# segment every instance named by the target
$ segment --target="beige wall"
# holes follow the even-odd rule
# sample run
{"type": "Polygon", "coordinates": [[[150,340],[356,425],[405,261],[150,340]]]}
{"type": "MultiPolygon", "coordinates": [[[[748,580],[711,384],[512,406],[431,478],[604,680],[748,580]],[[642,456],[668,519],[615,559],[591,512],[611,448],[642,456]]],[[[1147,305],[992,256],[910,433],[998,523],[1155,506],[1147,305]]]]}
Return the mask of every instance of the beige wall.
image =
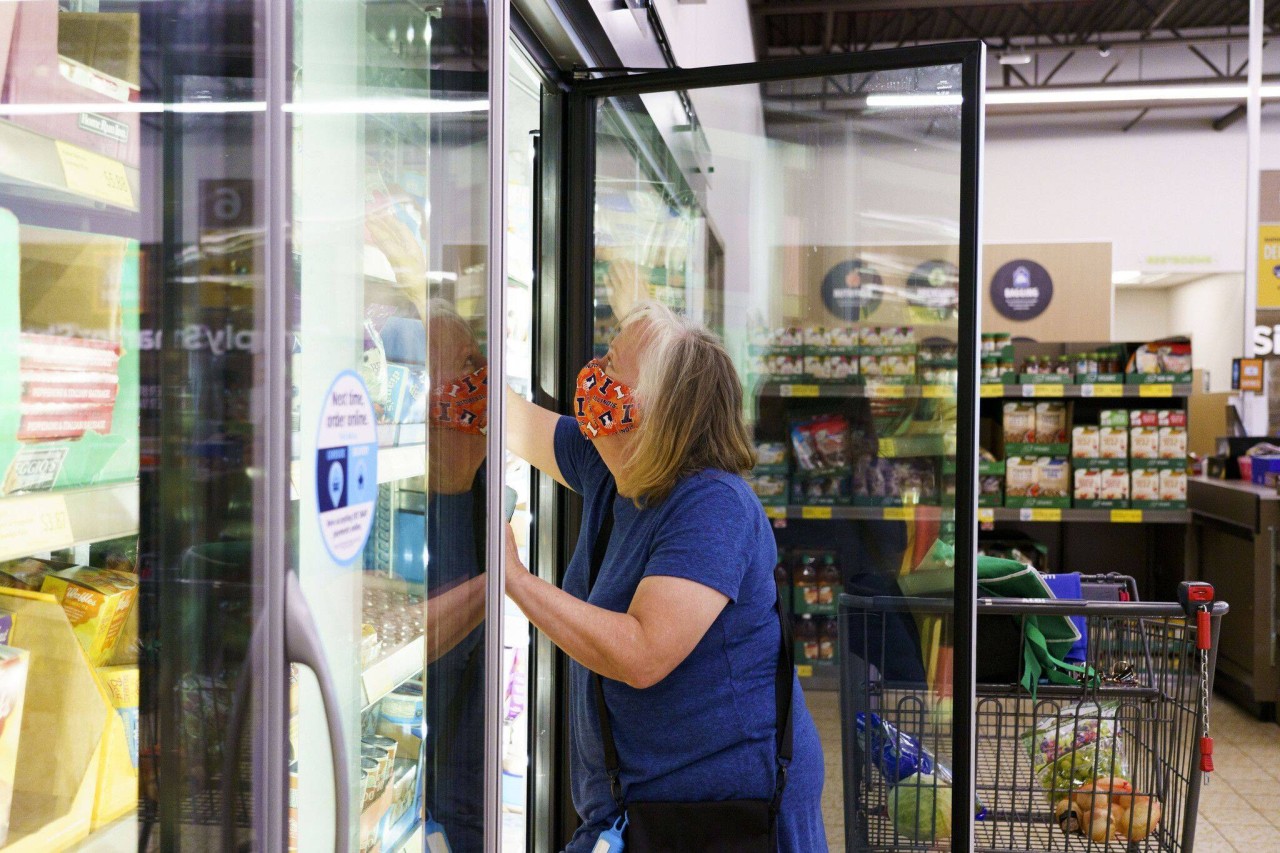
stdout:
{"type": "Polygon", "coordinates": [[[984,332],[1003,332],[1044,342],[1090,342],[1112,340],[1112,256],[1110,243],[1060,243],[1056,244],[989,244],[984,247],[982,287],[984,332]],[[1054,296],[1045,311],[1032,320],[1021,322],[1011,320],[996,312],[990,297],[990,278],[1005,263],[1022,259],[1033,260],[1045,268],[1053,282],[1054,296]]]}

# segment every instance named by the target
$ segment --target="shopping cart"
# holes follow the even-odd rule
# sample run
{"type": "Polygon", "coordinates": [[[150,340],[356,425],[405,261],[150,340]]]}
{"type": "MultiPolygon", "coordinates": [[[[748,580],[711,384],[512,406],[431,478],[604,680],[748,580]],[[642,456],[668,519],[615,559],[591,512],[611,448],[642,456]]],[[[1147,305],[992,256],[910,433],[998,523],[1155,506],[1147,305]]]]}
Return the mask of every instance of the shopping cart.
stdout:
{"type": "MultiPolygon", "coordinates": [[[[1073,683],[1024,685],[1022,664],[1001,673],[988,664],[976,690],[976,793],[975,850],[996,853],[1016,851],[1192,851],[1198,799],[1205,771],[1212,768],[1208,713],[1220,620],[1229,607],[1212,601],[1212,587],[1184,584],[1182,604],[1139,602],[1132,579],[1115,574],[1083,578],[1084,597],[1104,600],[978,599],[978,658],[1024,662],[1021,652],[1029,628],[1048,618],[1069,617],[1084,630],[1077,648],[1086,666],[1073,683]],[[1118,840],[1119,809],[1142,800],[1117,798],[1098,826],[1110,840],[1094,842],[1085,812],[1106,796],[1074,806],[1077,793],[1097,780],[1126,779],[1134,795],[1155,797],[1162,814],[1152,821],[1151,806],[1140,810],[1149,825],[1145,834],[1134,816],[1136,840],[1118,840]],[[1065,830],[1056,813],[1066,810],[1065,830]]],[[[848,851],[950,850],[948,779],[952,738],[950,688],[930,637],[951,638],[952,602],[946,599],[843,595],[840,600],[842,729],[848,851]],[[903,647],[906,634],[921,637],[920,647],[903,647]]]]}

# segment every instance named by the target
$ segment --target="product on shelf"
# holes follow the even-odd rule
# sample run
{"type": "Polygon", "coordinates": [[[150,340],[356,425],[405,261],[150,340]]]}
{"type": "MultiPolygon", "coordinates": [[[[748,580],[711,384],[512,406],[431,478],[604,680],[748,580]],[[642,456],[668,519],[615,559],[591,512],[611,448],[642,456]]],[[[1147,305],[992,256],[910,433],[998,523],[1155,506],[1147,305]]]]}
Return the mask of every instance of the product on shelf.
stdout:
{"type": "Polygon", "coordinates": [[[138,770],[138,717],[140,686],[138,666],[136,664],[105,667],[96,670],[97,676],[107,695],[111,704],[123,722],[130,757],[134,771],[138,770]]]}
{"type": "Polygon", "coordinates": [[[9,834],[12,801],[19,746],[19,737],[21,732],[30,656],[26,650],[0,644],[0,844],[4,844],[9,834]]]}
{"type": "Polygon", "coordinates": [[[1099,444],[1100,458],[1122,460],[1129,458],[1129,440],[1130,436],[1128,427],[1102,426],[1099,430],[1099,444]]]}
{"type": "Polygon", "coordinates": [[[1072,433],[1072,458],[1100,458],[1101,454],[1100,443],[1100,434],[1098,426],[1073,426],[1072,433]]]}
{"type": "Polygon", "coordinates": [[[1130,480],[1129,471],[1125,468],[1103,468],[1101,472],[1100,499],[1108,501],[1128,501],[1130,492],[1130,480]]]}
{"type": "Polygon", "coordinates": [[[788,463],[787,448],[785,442],[757,441],[753,444],[756,457],[756,465],[754,471],[759,472],[786,472],[788,463]]]}
{"type": "MultiPolygon", "coordinates": [[[[826,505],[848,505],[852,500],[854,495],[851,475],[839,471],[839,473],[798,474],[791,483],[791,502],[801,504],[826,505]]],[[[762,501],[766,498],[773,499],[774,495],[759,495],[762,501]]]]}
{"type": "Polygon", "coordinates": [[[94,667],[108,662],[135,599],[138,580],[136,575],[112,570],[83,567],[74,567],[44,576],[41,591],[53,595],[62,606],[77,638],[94,667]]]}
{"type": "Polygon", "coordinates": [[[138,459],[138,353],[124,343],[137,339],[138,261],[136,243],[127,240],[42,228],[20,227],[12,213],[0,209],[0,329],[14,345],[0,353],[0,374],[22,379],[6,385],[0,397],[0,466],[4,471],[0,494],[136,479],[138,459]]]}
{"type": "Polygon", "coordinates": [[[885,506],[924,504],[936,504],[939,498],[939,491],[936,462],[928,458],[887,459],[879,457],[861,456],[854,466],[851,485],[854,505],[885,506]]]}
{"type": "Polygon", "coordinates": [[[1160,471],[1160,484],[1159,497],[1161,501],[1185,502],[1187,498],[1187,475],[1185,469],[1168,469],[1160,471]]]}
{"type": "Polygon", "coordinates": [[[805,355],[804,360],[804,374],[815,380],[836,382],[847,381],[860,374],[859,357],[851,355],[840,355],[822,354],[820,355],[805,355]]]}
{"type": "Polygon", "coordinates": [[[850,425],[848,419],[841,415],[825,415],[794,423],[791,428],[791,439],[797,470],[819,472],[849,469],[852,459],[852,451],[850,439],[850,425]]]}
{"type": "Polygon", "coordinates": [[[1166,459],[1185,459],[1187,455],[1187,432],[1185,426],[1160,426],[1159,431],[1159,458],[1166,459]]]}
{"type": "Polygon", "coordinates": [[[1160,500],[1160,470],[1152,468],[1134,467],[1130,473],[1130,499],[1136,502],[1148,502],[1160,500]]]}
{"type": "Polygon", "coordinates": [[[1040,402],[1035,405],[1035,434],[1034,441],[1038,443],[1058,444],[1065,443],[1068,438],[1068,417],[1066,404],[1059,402],[1040,402]]]}
{"type": "Polygon", "coordinates": [[[1074,474],[1074,489],[1073,496],[1075,501],[1095,501],[1100,499],[1101,493],[1102,474],[1100,469],[1075,469],[1074,474]]]}
{"type": "Polygon", "coordinates": [[[759,474],[753,473],[746,478],[752,490],[763,505],[768,506],[782,505],[787,503],[789,479],[785,474],[759,474]]]}
{"type": "Polygon", "coordinates": [[[46,575],[58,570],[68,568],[69,564],[40,560],[33,558],[21,558],[0,563],[0,587],[39,591],[46,575]]]}
{"type": "Polygon", "coordinates": [[[1013,444],[1026,443],[1034,443],[1036,439],[1036,404],[1016,401],[1010,401],[1003,404],[1003,432],[1005,442],[1013,444]]]}
{"type": "Polygon", "coordinates": [[[1141,345],[1130,358],[1127,365],[1127,372],[1131,374],[1153,374],[1188,375],[1192,372],[1192,351],[1190,341],[1159,341],[1141,345]]]}
{"type": "Polygon", "coordinates": [[[1160,457],[1159,430],[1154,426],[1133,426],[1130,431],[1130,457],[1134,459],[1155,459],[1160,457]]]}
{"type": "Polygon", "coordinates": [[[1006,505],[1013,507],[1070,507],[1072,490],[1070,465],[1067,459],[1060,457],[1010,457],[1006,462],[1006,505]]]}
{"type": "Polygon", "coordinates": [[[14,620],[14,614],[6,610],[0,610],[0,645],[8,645],[13,634],[14,620]]]}

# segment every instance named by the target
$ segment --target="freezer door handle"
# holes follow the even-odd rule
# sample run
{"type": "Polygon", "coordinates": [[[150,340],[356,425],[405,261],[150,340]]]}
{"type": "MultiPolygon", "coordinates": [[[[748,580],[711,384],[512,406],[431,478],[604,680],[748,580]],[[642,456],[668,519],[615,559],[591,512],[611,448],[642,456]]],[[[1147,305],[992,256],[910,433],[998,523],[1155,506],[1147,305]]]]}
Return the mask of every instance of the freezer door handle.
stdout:
{"type": "Polygon", "coordinates": [[[288,662],[308,666],[315,674],[323,701],[330,740],[335,797],[335,830],[334,853],[345,853],[349,845],[351,818],[348,791],[349,772],[346,737],[342,722],[338,695],[315,621],[307,604],[296,572],[287,572],[285,604],[285,645],[288,662]]]}

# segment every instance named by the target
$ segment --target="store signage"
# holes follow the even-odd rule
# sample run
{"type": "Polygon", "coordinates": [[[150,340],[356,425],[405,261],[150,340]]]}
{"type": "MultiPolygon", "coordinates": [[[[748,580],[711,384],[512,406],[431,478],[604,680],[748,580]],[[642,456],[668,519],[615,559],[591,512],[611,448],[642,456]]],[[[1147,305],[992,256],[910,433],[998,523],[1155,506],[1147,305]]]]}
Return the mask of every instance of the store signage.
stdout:
{"type": "Polygon", "coordinates": [[[992,278],[990,286],[990,297],[998,313],[1011,320],[1027,321],[1039,316],[1048,308],[1053,296],[1053,285],[1051,277],[1044,267],[1032,260],[1014,260],[1000,267],[992,278]]]}
{"type": "Polygon", "coordinates": [[[316,493],[319,527],[325,546],[335,561],[341,564],[351,563],[363,550],[371,529],[378,489],[376,417],[367,386],[354,371],[344,371],[338,375],[327,392],[322,406],[316,445],[316,493]]]}
{"type": "Polygon", "coordinates": [[[1259,226],[1258,245],[1257,306],[1261,308],[1280,308],[1280,225],[1271,224],[1259,226]]]}
{"type": "Polygon", "coordinates": [[[1259,392],[1263,392],[1263,359],[1246,359],[1238,358],[1233,360],[1232,369],[1232,389],[1237,390],[1259,392]]]}
{"type": "Polygon", "coordinates": [[[1258,356],[1264,356],[1277,354],[1277,347],[1280,347],[1280,324],[1273,325],[1255,325],[1253,332],[1254,354],[1258,356]]]}
{"type": "Polygon", "coordinates": [[[907,279],[908,300],[913,309],[913,317],[933,322],[945,322],[953,316],[958,306],[959,271],[956,265],[944,260],[931,260],[918,265],[907,279]]]}
{"type": "Polygon", "coordinates": [[[852,322],[864,319],[873,313],[880,304],[883,279],[876,270],[862,260],[848,260],[835,265],[825,275],[821,290],[823,301],[828,311],[846,322],[852,322]]]}

